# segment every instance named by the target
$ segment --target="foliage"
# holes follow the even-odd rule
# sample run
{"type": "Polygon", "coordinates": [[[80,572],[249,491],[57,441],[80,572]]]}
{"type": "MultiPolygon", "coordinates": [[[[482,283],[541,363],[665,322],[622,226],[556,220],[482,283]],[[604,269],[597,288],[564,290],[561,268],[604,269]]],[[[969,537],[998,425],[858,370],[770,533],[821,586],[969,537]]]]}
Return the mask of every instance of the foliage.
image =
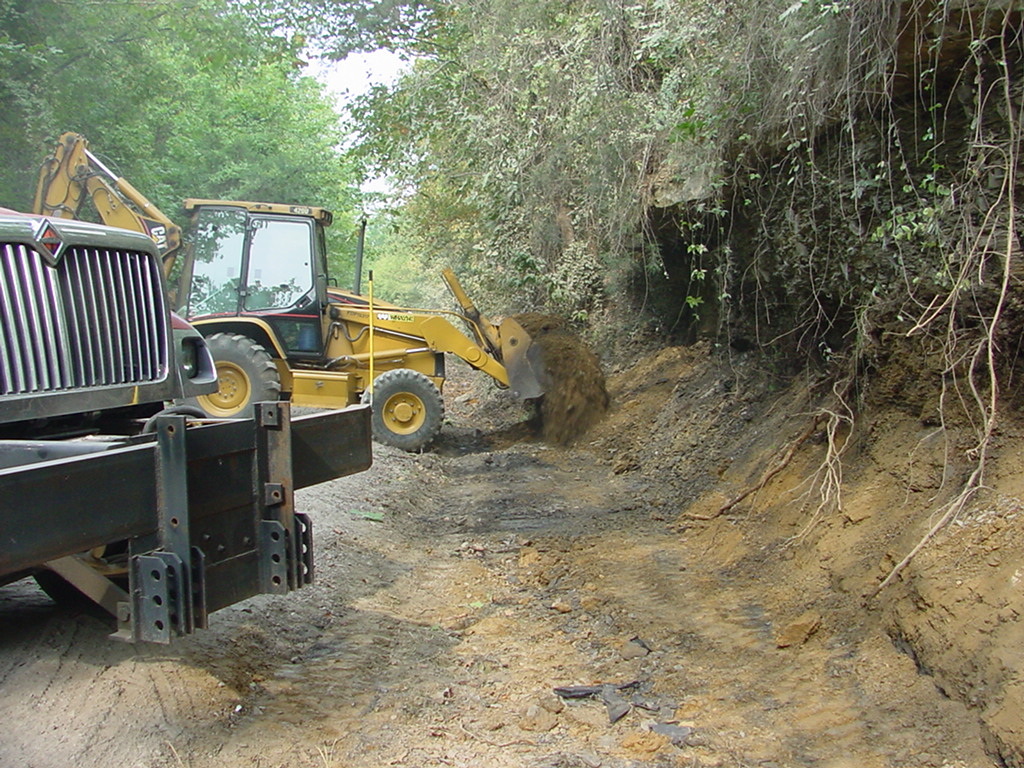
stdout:
{"type": "Polygon", "coordinates": [[[368,222],[366,256],[363,281],[364,293],[368,271],[373,269],[375,285],[374,290],[376,299],[408,307],[440,308],[454,308],[453,299],[445,288],[440,272],[435,266],[425,265],[415,254],[417,249],[409,249],[410,238],[405,231],[404,217],[401,211],[384,211],[368,222]]]}
{"type": "MultiPolygon", "coordinates": [[[[839,107],[841,89],[879,57],[871,45],[861,60],[838,63],[847,18],[834,3],[699,3],[683,0],[555,2],[551,0],[512,3],[508,0],[453,1],[434,9],[431,46],[420,45],[418,66],[393,89],[378,88],[355,113],[364,153],[413,192],[406,212],[429,261],[436,252],[489,283],[495,296],[530,306],[545,305],[580,316],[617,298],[632,277],[637,259],[672,279],[673,263],[652,223],[652,211],[696,204],[721,211],[729,164],[746,151],[746,161],[783,140],[805,143],[839,107]]],[[[682,296],[693,310],[713,292],[708,280],[682,296]]],[[[876,8],[869,14],[854,15],[856,25],[873,32],[887,16],[876,8]]],[[[687,283],[706,266],[688,262],[678,270],[687,283]]]]}
{"type": "MultiPolygon", "coordinates": [[[[449,5],[442,43],[435,39],[435,56],[424,58],[396,90],[378,89],[356,115],[366,148],[383,167],[416,190],[406,210],[426,248],[491,285],[494,296],[534,305],[547,299],[568,262],[585,263],[592,272],[615,245],[620,247],[639,214],[634,193],[622,181],[636,175],[636,148],[645,142],[633,102],[619,80],[625,73],[619,60],[628,53],[621,38],[629,25],[611,24],[601,7],[538,0],[528,3],[482,2],[449,5]],[[587,258],[562,258],[569,251],[587,258]]],[[[584,309],[598,297],[580,294],[569,302],[584,309]]],[[[593,280],[580,280],[578,284],[591,292],[593,280]]]]}
{"type": "Polygon", "coordinates": [[[88,137],[92,150],[175,219],[184,196],[318,204],[344,212],[357,206],[355,184],[357,169],[337,151],[339,121],[321,86],[303,75],[300,43],[263,27],[228,0],[190,0],[180,3],[69,3],[58,0],[8,1],[0,4],[0,57],[9,62],[0,84],[7,107],[0,116],[4,173],[0,175],[0,203],[23,210],[30,204],[38,165],[61,132],[71,129],[88,137]]]}
{"type": "Polygon", "coordinates": [[[427,263],[439,257],[474,275],[500,302],[559,309],[582,318],[591,309],[627,301],[624,292],[641,288],[670,329],[699,323],[704,333],[753,335],[753,343],[817,353],[849,345],[862,309],[883,306],[898,313],[911,286],[910,304],[928,305],[927,292],[952,287],[958,267],[942,254],[941,244],[957,237],[955,168],[963,168],[973,150],[947,136],[962,113],[950,97],[970,101],[975,76],[999,62],[999,41],[1010,42],[1009,60],[1020,62],[1019,13],[1005,3],[972,2],[970,13],[933,2],[790,0],[709,3],[675,0],[554,2],[550,0],[452,0],[433,9],[431,46],[420,45],[417,67],[395,87],[377,89],[355,113],[365,155],[398,179],[403,190],[409,244],[427,263]]]}
{"type": "Polygon", "coordinates": [[[28,135],[29,121],[34,127],[39,124],[38,116],[46,112],[46,103],[37,86],[37,81],[45,71],[51,58],[60,53],[44,38],[27,40],[18,34],[18,28],[24,24],[25,13],[15,0],[3,0],[0,4],[0,101],[6,107],[0,114],[0,151],[3,155],[4,167],[8,172],[5,187],[0,187],[0,204],[16,207],[24,207],[25,194],[12,194],[12,189],[30,190],[28,173],[24,173],[23,162],[35,149],[28,135]]]}
{"type": "Polygon", "coordinates": [[[429,46],[436,32],[433,22],[443,4],[434,0],[234,0],[234,4],[265,29],[290,29],[299,40],[310,45],[318,54],[333,59],[343,59],[348,53],[373,51],[379,49],[411,51],[423,46],[429,46]]]}

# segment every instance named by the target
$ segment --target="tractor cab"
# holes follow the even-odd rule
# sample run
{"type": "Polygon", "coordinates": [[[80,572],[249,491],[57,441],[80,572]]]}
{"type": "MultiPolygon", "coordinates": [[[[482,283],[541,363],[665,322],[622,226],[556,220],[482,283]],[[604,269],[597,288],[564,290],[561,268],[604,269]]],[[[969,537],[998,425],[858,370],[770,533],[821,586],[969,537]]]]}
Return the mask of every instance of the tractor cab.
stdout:
{"type": "Polygon", "coordinates": [[[231,325],[239,321],[266,324],[266,331],[288,359],[323,358],[324,348],[323,308],[327,300],[326,252],[324,227],[331,223],[332,215],[323,208],[260,203],[188,199],[184,207],[193,215],[188,248],[178,283],[179,311],[202,326],[231,325]]]}

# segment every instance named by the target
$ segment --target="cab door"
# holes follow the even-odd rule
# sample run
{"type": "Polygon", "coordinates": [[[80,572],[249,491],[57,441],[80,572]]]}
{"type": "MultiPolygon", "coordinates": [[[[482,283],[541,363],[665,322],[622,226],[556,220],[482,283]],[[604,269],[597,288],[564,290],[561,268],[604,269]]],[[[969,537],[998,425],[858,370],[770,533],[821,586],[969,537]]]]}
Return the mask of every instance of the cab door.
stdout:
{"type": "Polygon", "coordinates": [[[318,295],[317,242],[317,226],[308,218],[258,214],[250,216],[248,250],[242,299],[243,315],[260,315],[274,328],[289,357],[304,358],[322,357],[323,352],[323,335],[321,321],[321,301],[318,295]]]}

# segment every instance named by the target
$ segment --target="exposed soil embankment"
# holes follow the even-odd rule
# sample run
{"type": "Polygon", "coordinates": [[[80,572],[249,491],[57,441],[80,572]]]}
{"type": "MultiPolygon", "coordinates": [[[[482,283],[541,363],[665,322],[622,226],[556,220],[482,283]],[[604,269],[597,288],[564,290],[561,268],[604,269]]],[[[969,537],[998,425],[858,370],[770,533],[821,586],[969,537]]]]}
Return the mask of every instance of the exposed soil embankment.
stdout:
{"type": "Polygon", "coordinates": [[[934,537],[889,586],[876,595],[879,584],[928,533],[944,504],[957,495],[975,465],[966,420],[950,419],[946,429],[939,428],[939,392],[927,390],[922,370],[913,389],[893,384],[904,380],[912,360],[897,355],[869,381],[864,412],[830,439],[823,420],[807,434],[817,408],[828,401],[800,383],[775,391],[757,382],[754,359],[735,358],[733,364],[709,363],[699,347],[667,349],[635,366],[620,397],[619,415],[631,413],[630,421],[612,426],[621,445],[617,468],[649,479],[654,497],[678,512],[679,529],[704,553],[708,570],[768,585],[776,620],[793,617],[794,632],[858,646],[881,630],[942,694],[964,704],[978,723],[992,758],[1010,766],[1024,765],[1024,496],[1023,427],[1014,412],[1000,413],[1003,427],[988,460],[985,488],[954,520],[934,537]],[[823,487],[837,478],[843,485],[833,504],[823,504],[823,487]],[[731,508],[728,503],[745,491],[750,495],[731,508]],[[842,449],[838,464],[829,451],[842,449]]]}

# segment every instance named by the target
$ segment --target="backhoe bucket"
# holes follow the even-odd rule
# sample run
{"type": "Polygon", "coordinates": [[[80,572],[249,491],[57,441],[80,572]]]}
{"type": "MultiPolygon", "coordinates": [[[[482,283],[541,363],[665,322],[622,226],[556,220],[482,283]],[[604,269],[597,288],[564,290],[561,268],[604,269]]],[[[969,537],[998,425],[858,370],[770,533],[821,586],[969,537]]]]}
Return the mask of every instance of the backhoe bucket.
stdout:
{"type": "Polygon", "coordinates": [[[540,346],[533,344],[531,337],[518,322],[510,318],[503,321],[498,328],[503,366],[507,371],[510,388],[519,399],[534,399],[543,395],[549,386],[549,378],[540,346]]]}

